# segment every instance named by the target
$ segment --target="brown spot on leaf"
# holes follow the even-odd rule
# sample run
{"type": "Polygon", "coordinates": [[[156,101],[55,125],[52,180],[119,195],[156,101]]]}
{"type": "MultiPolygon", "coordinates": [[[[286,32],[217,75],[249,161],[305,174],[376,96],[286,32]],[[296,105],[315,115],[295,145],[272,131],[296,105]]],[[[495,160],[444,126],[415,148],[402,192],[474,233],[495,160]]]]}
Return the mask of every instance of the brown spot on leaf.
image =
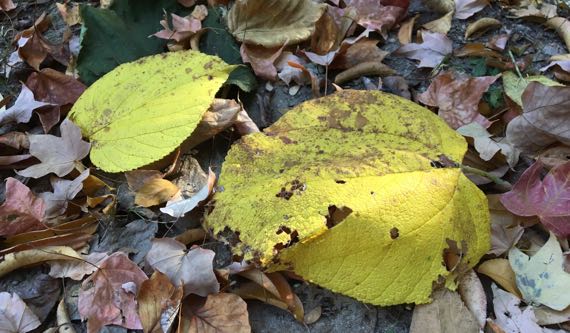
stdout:
{"type": "Polygon", "coordinates": [[[192,68],[189,67],[185,69],[185,72],[188,74],[192,72],[192,68]]]}
{"type": "Polygon", "coordinates": [[[395,227],[393,227],[390,231],[390,235],[391,239],[397,239],[399,236],[399,229],[395,227]]]}
{"type": "Polygon", "coordinates": [[[205,64],[204,65],[204,69],[208,69],[206,70],[212,69],[213,65],[213,61],[210,61],[205,64]]]}
{"type": "Polygon", "coordinates": [[[361,129],[362,128],[368,123],[368,119],[365,117],[360,113],[358,113],[355,120],[355,124],[357,129],[361,129]]]}

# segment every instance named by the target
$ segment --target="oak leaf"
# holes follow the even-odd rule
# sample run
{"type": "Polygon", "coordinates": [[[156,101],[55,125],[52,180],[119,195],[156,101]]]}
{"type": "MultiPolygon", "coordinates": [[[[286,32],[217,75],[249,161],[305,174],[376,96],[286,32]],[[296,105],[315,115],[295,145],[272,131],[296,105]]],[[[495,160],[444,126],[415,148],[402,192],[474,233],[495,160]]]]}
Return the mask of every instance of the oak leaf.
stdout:
{"type": "Polygon", "coordinates": [[[32,230],[44,229],[45,225],[42,224],[45,214],[46,206],[44,201],[40,198],[33,194],[29,188],[14,178],[11,177],[6,180],[6,199],[0,208],[0,236],[9,236],[32,230]]]}

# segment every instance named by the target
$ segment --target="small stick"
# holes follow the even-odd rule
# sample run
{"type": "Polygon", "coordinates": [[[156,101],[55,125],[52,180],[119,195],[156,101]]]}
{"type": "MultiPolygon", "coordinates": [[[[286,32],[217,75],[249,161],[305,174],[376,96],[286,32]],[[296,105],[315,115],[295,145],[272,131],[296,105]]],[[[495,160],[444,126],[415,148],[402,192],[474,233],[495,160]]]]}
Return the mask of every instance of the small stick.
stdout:
{"type": "Polygon", "coordinates": [[[464,165],[461,165],[461,169],[465,172],[471,173],[477,175],[482,176],[489,179],[502,188],[509,191],[512,189],[512,185],[508,182],[497,177],[491,174],[490,173],[479,169],[464,165]]]}

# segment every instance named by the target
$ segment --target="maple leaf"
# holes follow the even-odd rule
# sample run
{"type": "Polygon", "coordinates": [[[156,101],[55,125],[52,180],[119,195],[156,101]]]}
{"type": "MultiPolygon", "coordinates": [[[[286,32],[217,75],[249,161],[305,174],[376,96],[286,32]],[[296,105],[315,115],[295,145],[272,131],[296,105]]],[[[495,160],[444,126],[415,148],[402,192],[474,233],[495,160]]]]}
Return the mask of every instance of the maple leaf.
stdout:
{"type": "Polygon", "coordinates": [[[455,0],[455,18],[462,19],[466,19],[470,17],[481,10],[488,5],[488,0],[455,0]]]}
{"type": "Polygon", "coordinates": [[[61,137],[57,137],[52,135],[29,135],[30,147],[30,154],[39,159],[41,163],[32,166],[26,169],[16,172],[20,175],[26,177],[39,178],[50,173],[55,173],[58,177],[63,177],[73,170],[77,162],[86,157],[90,150],[91,144],[82,140],[81,130],[70,119],[65,119],[60,126],[61,137]]]}
{"type": "Polygon", "coordinates": [[[6,199],[0,208],[0,236],[8,236],[18,234],[22,232],[33,230],[43,229],[46,227],[40,222],[43,220],[45,212],[45,204],[43,200],[35,196],[28,187],[14,178],[10,177],[6,183],[6,199]]]}
{"type": "Polygon", "coordinates": [[[532,309],[532,307],[521,308],[521,300],[511,294],[500,289],[493,282],[492,286],[493,294],[493,302],[497,324],[507,333],[543,333],[542,329],[536,322],[536,318],[532,309]]]}
{"type": "Polygon", "coordinates": [[[543,169],[543,163],[539,160],[529,167],[521,176],[510,192],[502,194],[500,201],[510,211],[517,215],[524,216],[538,216],[540,220],[546,228],[554,232],[561,237],[567,237],[570,233],[570,162],[558,165],[552,168],[548,174],[541,181],[540,176],[543,169]]]}
{"type": "Polygon", "coordinates": [[[439,33],[426,31],[422,31],[422,43],[410,43],[402,46],[394,52],[395,55],[404,56],[411,59],[420,60],[418,67],[422,68],[423,67],[433,68],[439,65],[447,55],[451,54],[453,50],[451,41],[446,35],[439,33]]]}
{"type": "Polygon", "coordinates": [[[161,20],[160,23],[164,29],[154,34],[154,36],[162,39],[173,40],[180,42],[188,39],[203,27],[202,26],[201,21],[195,18],[191,15],[184,17],[179,16],[173,13],[171,13],[173,26],[172,29],[169,26],[167,19],[161,20]]]}
{"type": "Polygon", "coordinates": [[[184,286],[184,294],[187,295],[193,293],[204,297],[210,294],[219,292],[219,284],[213,271],[213,259],[216,254],[212,251],[198,247],[194,247],[187,251],[186,246],[174,239],[168,238],[162,238],[152,240],[152,246],[146,257],[147,263],[154,269],[167,275],[175,286],[184,286]]]}
{"type": "Polygon", "coordinates": [[[509,142],[505,138],[499,137],[492,139],[492,135],[480,124],[476,122],[472,122],[457,129],[457,132],[465,136],[473,137],[475,150],[479,153],[479,157],[485,161],[491,160],[499,150],[503,156],[504,155],[510,167],[514,167],[518,162],[520,151],[517,149],[509,142]]]}
{"type": "Polygon", "coordinates": [[[20,93],[14,105],[6,110],[1,112],[0,113],[0,125],[11,122],[21,123],[25,123],[29,122],[32,116],[32,112],[36,109],[48,105],[52,105],[49,103],[41,102],[34,100],[34,95],[30,89],[26,85],[22,84],[22,88],[20,93]]]}
{"type": "Polygon", "coordinates": [[[0,332],[4,333],[26,333],[38,327],[41,323],[37,316],[34,314],[16,293],[11,294],[8,292],[0,292],[0,332]]]}
{"type": "Polygon", "coordinates": [[[50,181],[54,192],[44,192],[39,194],[38,196],[43,199],[46,204],[46,218],[52,218],[63,214],[67,208],[68,204],[68,201],[72,200],[79,192],[83,187],[83,182],[89,175],[89,169],[88,168],[72,181],[55,177],[51,177],[50,181]]]}
{"type": "Polygon", "coordinates": [[[209,333],[248,333],[252,331],[249,322],[247,309],[247,305],[238,295],[227,293],[222,293],[215,295],[208,295],[205,301],[195,296],[187,298],[183,303],[180,312],[180,319],[178,332],[209,333]]]}
{"type": "Polygon", "coordinates": [[[471,77],[453,72],[444,72],[437,76],[431,83],[427,90],[418,96],[418,100],[425,105],[433,106],[437,106],[439,109],[438,115],[444,119],[451,127],[455,129],[473,122],[477,122],[486,128],[492,124],[478,112],[478,104],[484,93],[492,83],[498,79],[500,75],[494,76],[471,77]]]}
{"type": "Polygon", "coordinates": [[[99,265],[99,269],[83,282],[79,293],[78,308],[82,320],[87,320],[87,327],[88,333],[97,333],[104,325],[118,325],[130,329],[142,329],[142,325],[137,312],[136,291],[131,290],[133,285],[138,289],[147,278],[146,274],[122,252],[115,252],[99,265]]]}

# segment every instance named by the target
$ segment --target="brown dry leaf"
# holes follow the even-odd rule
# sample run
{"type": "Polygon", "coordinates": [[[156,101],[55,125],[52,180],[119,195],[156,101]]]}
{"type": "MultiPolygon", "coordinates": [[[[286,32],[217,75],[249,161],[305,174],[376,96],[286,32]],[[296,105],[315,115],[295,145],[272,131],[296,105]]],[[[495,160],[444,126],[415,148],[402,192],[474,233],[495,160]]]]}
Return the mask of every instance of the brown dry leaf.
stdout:
{"type": "Polygon", "coordinates": [[[523,113],[515,118],[507,125],[506,136],[508,140],[524,153],[535,154],[547,147],[558,142],[566,145],[570,145],[570,122],[567,121],[570,117],[570,87],[562,86],[547,86],[537,82],[530,82],[522,95],[523,107],[523,113]]]}
{"type": "Polygon", "coordinates": [[[510,38],[510,33],[505,33],[507,34],[503,34],[492,36],[489,40],[485,45],[487,47],[494,50],[502,52],[505,48],[510,38]]]}
{"type": "Polygon", "coordinates": [[[404,17],[407,11],[409,4],[409,0],[400,0],[386,1],[384,2],[376,0],[345,0],[346,7],[345,10],[350,10],[351,8],[355,10],[355,21],[367,30],[376,31],[386,38],[389,30],[404,17]]]}
{"type": "Polygon", "coordinates": [[[38,71],[40,70],[40,65],[48,56],[52,56],[57,61],[64,65],[68,65],[69,51],[64,45],[56,45],[51,43],[44,38],[42,34],[48,28],[51,23],[50,17],[44,13],[36,20],[33,26],[17,34],[14,39],[17,43],[18,48],[17,52],[20,58],[38,71]]]}
{"type": "Polygon", "coordinates": [[[480,43],[470,43],[459,49],[454,51],[454,55],[458,57],[474,57],[478,56],[480,57],[497,59],[503,62],[509,61],[499,53],[494,50],[487,48],[484,44],[480,43]]]}
{"type": "Polygon", "coordinates": [[[118,325],[130,329],[143,329],[137,310],[136,295],[143,282],[148,279],[144,272],[122,252],[116,252],[111,255],[99,265],[99,269],[87,279],[83,281],[79,294],[78,307],[82,320],[87,320],[87,329],[89,333],[98,332],[104,325],[118,325]]]}
{"type": "Polygon", "coordinates": [[[239,296],[244,299],[251,299],[258,300],[265,303],[272,305],[284,310],[288,310],[288,305],[278,297],[270,293],[264,288],[258,284],[250,281],[244,283],[240,283],[239,286],[232,288],[231,292],[239,296]]]}
{"type": "Polygon", "coordinates": [[[449,31],[451,27],[452,18],[453,18],[454,11],[451,11],[446,14],[440,18],[433,21],[431,21],[423,25],[422,27],[433,32],[440,33],[446,35],[449,31]]]}
{"type": "Polygon", "coordinates": [[[39,318],[33,312],[16,293],[11,294],[8,292],[0,292],[0,332],[5,333],[26,333],[36,328],[41,325],[39,318]]]}
{"type": "Polygon", "coordinates": [[[296,44],[309,38],[315,29],[315,24],[321,17],[326,7],[322,4],[318,4],[310,0],[237,0],[228,13],[228,28],[235,38],[241,42],[259,45],[270,48],[296,44]]]}
{"type": "Polygon", "coordinates": [[[256,75],[266,80],[275,81],[277,77],[277,70],[275,66],[275,62],[280,56],[285,45],[280,47],[268,48],[251,44],[243,43],[240,48],[240,53],[244,63],[250,63],[256,75]]]}
{"type": "Polygon", "coordinates": [[[267,274],[268,278],[272,281],[279,293],[281,300],[287,304],[287,308],[299,322],[304,322],[304,308],[302,303],[298,297],[293,291],[289,283],[281,273],[282,272],[273,272],[267,274]]]}
{"type": "Polygon", "coordinates": [[[46,207],[44,201],[40,198],[35,196],[28,187],[14,178],[11,177],[6,180],[6,200],[0,207],[0,236],[9,236],[32,230],[45,229],[46,227],[42,222],[45,215],[46,207]]]}
{"type": "Polygon", "coordinates": [[[79,10],[80,6],[76,3],[72,3],[70,7],[64,3],[55,3],[56,6],[59,12],[67,26],[71,27],[75,25],[83,23],[79,10]]]}
{"type": "Polygon", "coordinates": [[[178,187],[170,181],[165,179],[160,178],[156,178],[148,181],[136,191],[135,196],[135,204],[144,207],[149,207],[161,204],[169,200],[180,191],[178,187]]]}
{"type": "Polygon", "coordinates": [[[12,0],[0,0],[0,10],[5,11],[7,11],[6,12],[14,9],[17,7],[13,2],[12,0]]]}
{"type": "Polygon", "coordinates": [[[81,281],[85,275],[89,275],[98,269],[98,267],[103,261],[107,259],[108,255],[105,253],[94,252],[87,255],[81,255],[81,260],[61,260],[49,261],[50,269],[49,276],[56,278],[70,278],[74,280],[81,281]]]}
{"type": "Polygon", "coordinates": [[[184,287],[184,295],[195,294],[205,297],[210,294],[214,294],[219,292],[219,285],[213,270],[213,259],[216,254],[212,251],[195,246],[188,250],[185,245],[171,238],[162,238],[152,240],[152,246],[146,257],[146,261],[152,268],[165,274],[169,277],[171,282],[178,287],[184,287]]]}
{"type": "Polygon", "coordinates": [[[502,255],[510,250],[519,241],[523,234],[524,230],[522,226],[526,226],[538,223],[537,217],[521,217],[513,214],[504,207],[500,201],[500,195],[496,194],[487,195],[491,217],[491,249],[488,253],[498,256],[502,255]]]}
{"type": "Polygon", "coordinates": [[[537,320],[537,324],[542,325],[554,325],[570,321],[570,307],[566,308],[565,310],[559,311],[554,310],[549,308],[545,306],[539,306],[533,306],[533,311],[537,320]]]}
{"type": "Polygon", "coordinates": [[[347,44],[347,48],[341,48],[332,61],[329,68],[334,69],[347,69],[358,65],[365,62],[375,62],[379,63],[390,53],[379,48],[377,45],[379,41],[373,39],[363,38],[356,41],[352,44],[347,44]]]}
{"type": "Polygon", "coordinates": [[[13,148],[17,150],[29,149],[29,142],[28,137],[25,133],[21,132],[17,132],[9,132],[0,136],[0,144],[8,146],[13,148]]]}
{"type": "Polygon", "coordinates": [[[555,30],[563,40],[568,50],[570,50],[570,22],[566,18],[560,17],[553,17],[546,21],[546,26],[550,28],[555,30]]]}
{"type": "Polygon", "coordinates": [[[328,12],[325,12],[319,20],[315,24],[316,29],[311,38],[311,49],[314,53],[321,54],[319,55],[325,54],[337,46],[337,40],[341,39],[339,28],[334,20],[328,12]]]}
{"type": "Polygon", "coordinates": [[[172,285],[167,276],[155,270],[150,279],[143,282],[137,297],[138,305],[138,312],[141,320],[144,333],[158,333],[169,332],[178,311],[183,295],[183,291],[181,287],[176,288],[172,285]]]}
{"type": "Polygon", "coordinates": [[[33,93],[26,85],[22,84],[21,92],[18,97],[13,106],[4,111],[0,111],[0,125],[13,122],[18,123],[28,123],[32,116],[33,110],[52,104],[51,103],[41,102],[36,100],[33,93]]]}
{"type": "Polygon", "coordinates": [[[390,67],[380,62],[363,62],[356,65],[351,68],[345,70],[336,75],[334,82],[335,84],[340,85],[352,80],[360,77],[364,75],[370,75],[383,77],[392,75],[396,74],[396,71],[390,67]]]}
{"type": "Polygon", "coordinates": [[[421,32],[423,43],[411,43],[402,46],[394,52],[394,55],[403,56],[411,59],[420,60],[418,67],[424,67],[433,68],[438,66],[446,56],[452,53],[452,42],[444,34],[426,31],[421,32]]]}
{"type": "Polygon", "coordinates": [[[426,332],[435,333],[460,332],[465,333],[479,333],[479,326],[476,320],[463,303],[458,293],[445,289],[435,290],[432,296],[433,302],[429,304],[421,304],[415,306],[410,327],[410,333],[422,333],[426,332]]]}
{"type": "Polygon", "coordinates": [[[466,39],[472,36],[476,37],[480,36],[490,30],[502,26],[501,22],[495,18],[485,17],[486,18],[481,18],[474,22],[468,25],[465,34],[466,39]]]}
{"type": "Polygon", "coordinates": [[[560,145],[556,145],[549,148],[540,154],[539,158],[544,165],[549,169],[556,167],[558,167],[563,164],[567,163],[570,159],[570,146],[560,145]]]}
{"type": "Polygon", "coordinates": [[[46,246],[44,247],[31,249],[5,255],[3,259],[0,263],[0,277],[4,276],[9,273],[17,269],[52,260],[74,260],[81,259],[80,255],[70,247],[66,246],[46,246]]]}
{"type": "Polygon", "coordinates": [[[234,294],[224,293],[214,295],[209,295],[205,300],[196,296],[192,296],[185,299],[180,310],[180,317],[178,333],[247,333],[251,332],[247,309],[247,304],[238,296],[234,294]]]}
{"type": "Polygon", "coordinates": [[[90,150],[91,144],[82,140],[81,129],[68,119],[65,119],[60,126],[61,137],[57,137],[52,135],[29,135],[30,145],[30,154],[39,159],[41,163],[32,166],[26,169],[16,172],[21,176],[28,177],[39,178],[53,172],[59,177],[63,177],[69,173],[74,169],[77,162],[86,157],[90,150]]]}
{"type": "Polygon", "coordinates": [[[516,280],[514,271],[512,269],[508,259],[500,258],[485,261],[477,267],[477,272],[486,275],[492,279],[502,287],[522,300],[522,295],[519,290],[516,284],[516,280]]]}
{"type": "Polygon", "coordinates": [[[46,207],[46,212],[45,216],[48,218],[53,218],[64,214],[68,206],[68,202],[74,199],[76,195],[80,192],[83,186],[83,182],[89,175],[89,170],[88,168],[73,180],[68,180],[55,177],[50,177],[50,182],[54,192],[44,192],[37,195],[44,200],[46,207]]]}
{"type": "Polygon", "coordinates": [[[453,13],[455,9],[455,1],[453,0],[423,0],[422,3],[424,4],[430,9],[438,13],[453,13]]]}
{"type": "Polygon", "coordinates": [[[186,41],[199,31],[202,27],[201,21],[190,15],[183,17],[177,15],[173,13],[171,14],[172,20],[172,30],[169,26],[168,21],[166,18],[160,21],[160,23],[164,29],[156,33],[153,36],[163,39],[170,40],[174,40],[179,43],[186,41]]]}
{"type": "Polygon", "coordinates": [[[85,91],[86,87],[85,85],[73,77],[52,69],[50,68],[45,68],[40,71],[32,73],[27,79],[26,84],[33,92],[35,97],[40,101],[46,102],[55,105],[65,105],[75,103],[81,94],[85,91]]]}
{"type": "Polygon", "coordinates": [[[483,95],[490,85],[498,79],[500,75],[493,76],[471,77],[465,75],[452,72],[444,72],[439,75],[433,80],[427,90],[418,96],[418,100],[426,105],[439,107],[439,116],[443,118],[451,127],[455,129],[472,122],[476,122],[487,128],[492,124],[478,112],[478,105],[483,95]]]}
{"type": "Polygon", "coordinates": [[[483,329],[486,322],[487,298],[481,282],[476,273],[471,269],[462,276],[460,277],[458,291],[465,305],[475,318],[481,329],[483,329]]]}
{"type": "Polygon", "coordinates": [[[407,44],[411,42],[412,40],[412,36],[414,25],[416,20],[419,16],[419,14],[418,14],[413,17],[402,23],[398,32],[398,39],[401,44],[407,44]]]}
{"type": "Polygon", "coordinates": [[[488,0],[455,0],[455,17],[459,19],[466,19],[470,17],[476,13],[480,11],[489,4],[488,0]]]}

